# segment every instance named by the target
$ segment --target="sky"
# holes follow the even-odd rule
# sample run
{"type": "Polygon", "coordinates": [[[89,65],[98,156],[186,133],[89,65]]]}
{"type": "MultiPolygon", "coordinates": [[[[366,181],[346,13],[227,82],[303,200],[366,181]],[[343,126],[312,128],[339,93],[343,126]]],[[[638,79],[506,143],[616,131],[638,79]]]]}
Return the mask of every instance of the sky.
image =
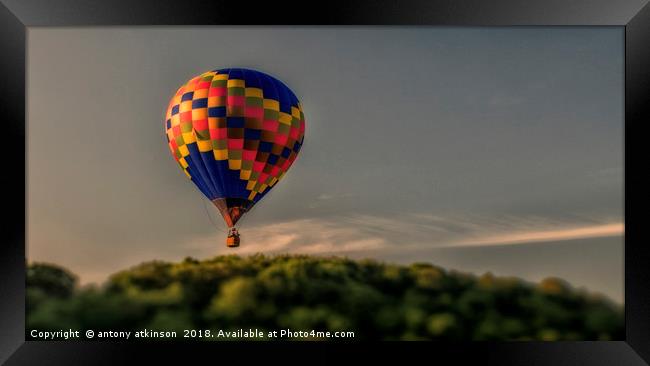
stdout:
{"type": "Polygon", "coordinates": [[[418,27],[135,27],[53,28],[29,27],[27,57],[27,260],[57,263],[79,275],[82,283],[101,283],[112,273],[151,259],[178,261],[185,257],[206,258],[224,253],[301,253],[344,256],[399,263],[428,262],[447,268],[480,274],[487,272],[537,281],[550,276],[562,277],[574,285],[623,301],[623,27],[496,27],[492,28],[418,27]],[[200,72],[227,67],[253,68],[271,74],[286,83],[300,99],[307,119],[304,146],[292,168],[241,224],[242,246],[235,250],[224,247],[224,234],[214,225],[220,218],[176,164],[167,147],[162,120],[169,100],[178,87],[200,72]]]}

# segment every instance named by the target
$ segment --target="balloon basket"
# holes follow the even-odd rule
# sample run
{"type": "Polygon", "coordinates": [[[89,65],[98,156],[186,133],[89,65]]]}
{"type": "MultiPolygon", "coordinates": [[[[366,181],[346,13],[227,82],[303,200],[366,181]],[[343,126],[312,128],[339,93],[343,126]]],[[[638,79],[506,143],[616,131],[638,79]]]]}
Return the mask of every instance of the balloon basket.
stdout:
{"type": "Polygon", "coordinates": [[[237,236],[228,236],[226,241],[227,247],[233,248],[235,247],[239,247],[240,242],[240,238],[237,236]]]}

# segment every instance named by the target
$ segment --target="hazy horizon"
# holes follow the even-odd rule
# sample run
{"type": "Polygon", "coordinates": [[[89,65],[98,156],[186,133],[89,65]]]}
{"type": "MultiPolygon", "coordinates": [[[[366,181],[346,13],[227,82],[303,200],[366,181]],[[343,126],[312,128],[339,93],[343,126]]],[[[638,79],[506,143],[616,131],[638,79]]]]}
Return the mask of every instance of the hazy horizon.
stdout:
{"type": "Polygon", "coordinates": [[[623,302],[623,28],[606,27],[511,27],[477,28],[436,27],[137,27],[28,28],[27,77],[27,260],[60,263],[80,276],[83,283],[102,281],[109,274],[150,259],[181,260],[187,256],[202,258],[225,253],[301,253],[345,256],[401,263],[425,261],[451,269],[520,277],[533,282],[552,275],[623,302]],[[296,162],[284,178],[242,224],[242,247],[234,251],[224,246],[224,234],[214,228],[205,212],[204,200],[170,156],[163,130],[163,113],[172,94],[184,82],[203,71],[230,66],[248,67],[269,73],[286,83],[301,100],[306,120],[305,144],[296,162]]]}

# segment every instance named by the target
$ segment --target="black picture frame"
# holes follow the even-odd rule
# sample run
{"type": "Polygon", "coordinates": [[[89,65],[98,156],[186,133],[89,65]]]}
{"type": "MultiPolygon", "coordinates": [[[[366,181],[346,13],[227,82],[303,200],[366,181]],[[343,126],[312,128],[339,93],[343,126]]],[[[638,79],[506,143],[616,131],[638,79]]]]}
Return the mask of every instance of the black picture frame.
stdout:
{"type": "Polygon", "coordinates": [[[0,47],[1,113],[8,136],[4,139],[3,199],[4,203],[0,262],[0,361],[12,365],[41,364],[117,364],[151,361],[153,357],[167,361],[204,356],[224,362],[250,363],[251,357],[263,357],[269,362],[275,357],[294,358],[296,348],[311,355],[307,362],[337,362],[354,355],[361,355],[365,359],[408,361],[418,362],[413,354],[433,360],[447,359],[459,364],[474,362],[491,365],[648,365],[650,357],[650,251],[642,239],[645,178],[642,173],[643,127],[650,119],[650,7],[647,0],[608,1],[604,0],[461,0],[413,1],[367,0],[296,3],[181,0],[112,1],[103,0],[0,0],[0,47]],[[331,25],[562,26],[619,26],[625,29],[625,293],[626,335],[625,341],[573,342],[467,342],[451,343],[431,342],[385,343],[380,346],[366,343],[294,343],[174,342],[138,343],[71,341],[65,342],[25,341],[25,210],[27,199],[25,188],[26,152],[26,33],[29,27],[48,26],[167,25],[237,25],[270,23],[288,25],[308,24],[331,25]]]}

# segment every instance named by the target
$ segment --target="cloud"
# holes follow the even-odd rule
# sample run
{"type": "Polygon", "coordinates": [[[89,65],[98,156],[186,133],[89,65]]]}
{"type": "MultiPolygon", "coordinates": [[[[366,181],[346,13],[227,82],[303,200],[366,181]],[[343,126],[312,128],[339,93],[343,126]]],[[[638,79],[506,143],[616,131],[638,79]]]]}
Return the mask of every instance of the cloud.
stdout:
{"type": "MultiPolygon", "coordinates": [[[[272,253],[288,253],[317,254],[321,253],[342,254],[350,252],[375,250],[386,245],[385,239],[375,236],[368,236],[361,232],[351,225],[341,225],[331,220],[301,219],[246,228],[242,233],[242,246],[236,250],[237,254],[272,253]]],[[[204,255],[231,254],[233,250],[214,243],[224,239],[220,233],[215,233],[215,236],[194,238],[186,242],[184,247],[190,250],[199,252],[204,255]]]]}
{"type": "MultiPolygon", "coordinates": [[[[624,235],[624,224],[619,222],[601,222],[588,218],[565,221],[544,217],[529,216],[521,217],[507,215],[497,216],[475,215],[435,215],[427,213],[409,213],[392,216],[364,215],[347,215],[332,217],[300,219],[250,227],[242,229],[242,246],[236,250],[236,254],[271,253],[291,253],[341,255],[371,253],[375,257],[395,251],[417,250],[446,247],[493,246],[566,240],[624,235]]],[[[235,253],[220,242],[222,234],[216,233],[208,238],[194,238],[186,243],[185,248],[207,255],[235,253]]]]}
{"type": "Polygon", "coordinates": [[[602,237],[619,236],[624,234],[624,223],[612,223],[609,224],[553,230],[515,233],[501,235],[489,236],[479,240],[460,242],[453,244],[455,246],[474,246],[497,245],[509,245],[525,243],[557,241],[602,237]]]}

